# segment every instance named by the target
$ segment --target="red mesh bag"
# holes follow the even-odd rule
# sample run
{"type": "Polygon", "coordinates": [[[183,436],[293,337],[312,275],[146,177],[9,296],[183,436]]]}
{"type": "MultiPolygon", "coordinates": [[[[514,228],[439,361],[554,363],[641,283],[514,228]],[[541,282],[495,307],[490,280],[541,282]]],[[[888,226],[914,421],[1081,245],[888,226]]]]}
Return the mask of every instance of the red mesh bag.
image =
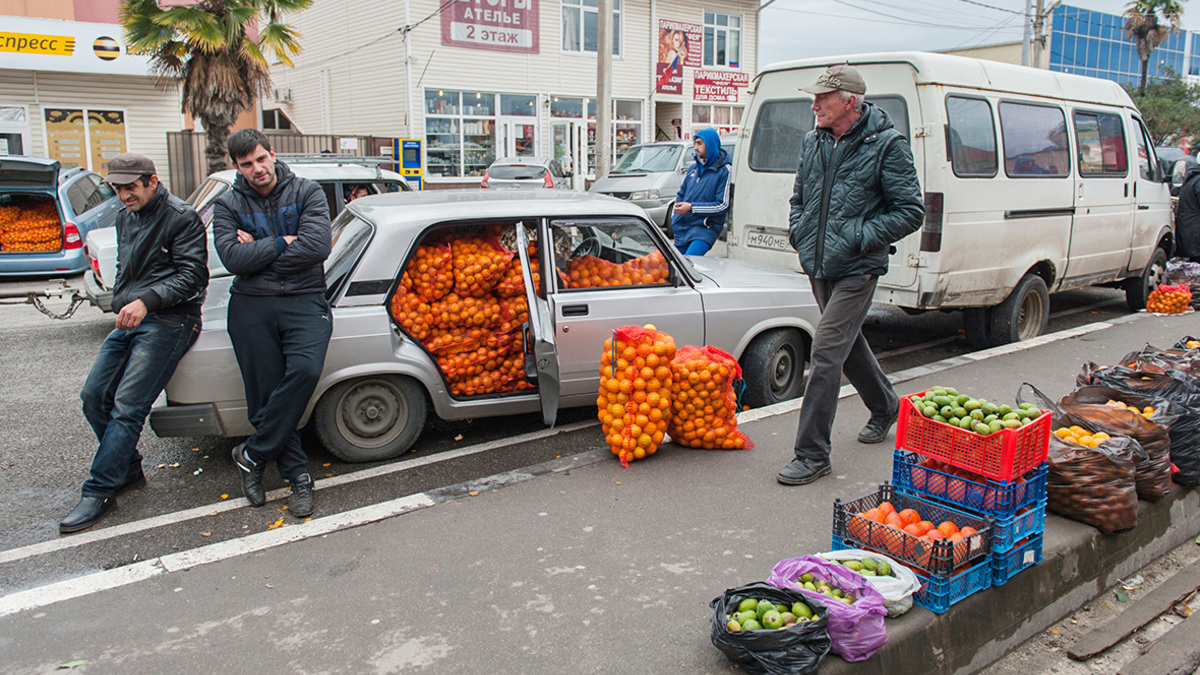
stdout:
{"type": "Polygon", "coordinates": [[[662,331],[635,326],[624,326],[614,330],[612,336],[605,341],[601,360],[599,393],[597,401],[598,413],[609,446],[624,466],[655,453],[662,441],[670,418],[671,362],[676,350],[673,338],[662,331]]]}
{"type": "MultiPolygon", "coordinates": [[[[525,291],[524,279],[522,271],[523,267],[519,256],[514,256],[505,272],[494,288],[495,293],[502,297],[524,297],[525,291]]],[[[536,291],[541,295],[540,290],[541,284],[540,265],[537,258],[537,248],[535,242],[529,242],[528,253],[531,269],[531,275],[536,291]]]]}
{"type": "Polygon", "coordinates": [[[745,434],[737,429],[737,397],[734,383],[741,379],[741,367],[731,355],[717,347],[685,345],[679,348],[671,362],[672,377],[671,392],[672,412],[667,430],[672,440],[682,445],[695,448],[732,450],[753,448],[754,444],[745,434]]]}
{"type": "Polygon", "coordinates": [[[432,314],[430,305],[424,302],[418,294],[402,285],[397,289],[390,302],[390,313],[397,322],[410,336],[419,341],[425,340],[430,334],[432,326],[432,314]]]}
{"type": "Polygon", "coordinates": [[[667,282],[669,278],[669,266],[661,251],[655,251],[646,255],[631,259],[622,265],[625,274],[634,285],[647,285],[667,282]]]}
{"type": "Polygon", "coordinates": [[[1172,314],[1182,313],[1188,310],[1192,299],[1192,295],[1189,286],[1181,284],[1175,285],[1160,284],[1156,289],[1149,294],[1146,305],[1146,310],[1153,313],[1172,314]]]}
{"type": "Polygon", "coordinates": [[[572,258],[568,263],[564,274],[567,287],[572,288],[589,288],[615,286],[623,285],[623,271],[621,266],[594,256],[589,255],[572,258]]]}
{"type": "Polygon", "coordinates": [[[514,256],[513,252],[504,247],[495,235],[463,235],[452,240],[454,287],[455,292],[461,296],[481,297],[490,293],[505,274],[514,256]]]}
{"type": "Polygon", "coordinates": [[[452,292],[439,301],[431,303],[432,324],[441,328],[465,328],[472,327],[493,328],[502,324],[508,317],[498,298],[491,294],[483,297],[461,296],[452,292]]]}

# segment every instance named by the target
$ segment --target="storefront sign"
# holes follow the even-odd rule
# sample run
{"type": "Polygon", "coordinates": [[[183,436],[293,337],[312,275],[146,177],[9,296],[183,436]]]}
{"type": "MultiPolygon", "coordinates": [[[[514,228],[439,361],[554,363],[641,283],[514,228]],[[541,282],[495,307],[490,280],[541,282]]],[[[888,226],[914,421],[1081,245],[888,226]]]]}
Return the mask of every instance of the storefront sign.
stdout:
{"type": "Polygon", "coordinates": [[[661,93],[682,94],[683,70],[684,66],[696,68],[702,66],[702,43],[703,29],[701,25],[684,23],[660,18],[659,24],[660,32],[658,43],[658,50],[656,92],[661,93]]]}
{"type": "Polygon", "coordinates": [[[49,71],[79,73],[150,76],[149,56],[129,54],[120,25],[5,16],[0,33],[0,70],[49,71]]]}
{"type": "Polygon", "coordinates": [[[442,30],[442,44],[460,47],[531,53],[539,53],[539,0],[451,0],[449,6],[441,12],[442,30]]]}
{"type": "Polygon", "coordinates": [[[694,73],[693,96],[693,101],[735,102],[739,100],[739,89],[748,87],[749,81],[749,73],[745,71],[699,70],[694,73]]]}

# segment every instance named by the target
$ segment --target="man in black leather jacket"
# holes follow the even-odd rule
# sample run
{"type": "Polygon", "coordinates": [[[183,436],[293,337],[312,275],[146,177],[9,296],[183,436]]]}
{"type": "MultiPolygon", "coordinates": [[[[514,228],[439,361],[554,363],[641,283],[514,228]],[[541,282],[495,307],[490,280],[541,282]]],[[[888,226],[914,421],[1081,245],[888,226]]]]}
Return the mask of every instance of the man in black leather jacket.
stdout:
{"type": "Polygon", "coordinates": [[[123,154],[109,161],[107,181],[114,186],[123,205],[116,222],[118,241],[117,272],[113,298],[117,327],[105,338],[81,393],[84,414],[100,442],[78,504],[59,525],[60,532],[69,534],[92,526],[116,506],[116,494],[145,482],[137,445],[146,416],[182,358],[198,337],[208,275],[205,229],[195,210],[171,194],[158,179],[153,161],[140,155],[123,154]]]}
{"type": "Polygon", "coordinates": [[[295,175],[285,164],[276,160],[268,138],[256,129],[245,129],[229,136],[228,151],[238,173],[233,188],[219,197],[214,207],[214,245],[227,270],[237,275],[231,286],[227,327],[244,383],[248,418],[256,432],[233,449],[233,457],[241,472],[242,490],[252,507],[265,504],[263,477],[266,462],[275,461],[280,476],[292,484],[288,510],[295,517],[307,517],[313,510],[313,484],[297,427],[320,376],[332,330],[332,317],[327,299],[323,264],[331,249],[329,205],[323,189],[314,182],[295,175]]]}
{"type": "Polygon", "coordinates": [[[1176,243],[1176,256],[1195,262],[1200,262],[1200,180],[1195,180],[1200,174],[1200,165],[1190,164],[1186,172],[1183,184],[1179,191],[1175,217],[1176,243]]]}

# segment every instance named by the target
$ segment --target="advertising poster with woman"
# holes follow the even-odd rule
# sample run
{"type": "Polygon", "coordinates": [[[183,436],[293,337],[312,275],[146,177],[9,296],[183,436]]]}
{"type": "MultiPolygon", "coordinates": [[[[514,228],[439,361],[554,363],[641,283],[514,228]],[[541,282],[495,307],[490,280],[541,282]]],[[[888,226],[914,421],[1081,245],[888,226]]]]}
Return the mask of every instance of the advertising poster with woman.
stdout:
{"type": "Polygon", "coordinates": [[[691,24],[663,19],[659,21],[660,29],[658,49],[656,91],[660,93],[681,94],[683,86],[683,66],[695,68],[702,65],[701,56],[703,28],[697,24],[691,24]]]}

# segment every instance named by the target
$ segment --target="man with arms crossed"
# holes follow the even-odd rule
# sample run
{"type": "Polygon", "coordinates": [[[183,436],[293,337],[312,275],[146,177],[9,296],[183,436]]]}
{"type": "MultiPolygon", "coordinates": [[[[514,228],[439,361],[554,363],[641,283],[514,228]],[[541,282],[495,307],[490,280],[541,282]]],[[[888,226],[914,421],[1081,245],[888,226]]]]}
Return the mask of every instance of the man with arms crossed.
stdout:
{"type": "Polygon", "coordinates": [[[321,373],[333,327],[322,266],[331,249],[330,211],[324,192],[316,183],[293,174],[286,164],[277,161],[267,137],[255,128],[236,132],[228,139],[228,150],[238,174],[233,187],[215,203],[213,225],[215,247],[226,269],[235,274],[228,309],[228,330],[244,383],[248,417],[256,432],[231,453],[241,473],[243,493],[253,507],[265,504],[263,478],[266,462],[275,461],[281,477],[292,484],[288,510],[296,517],[308,517],[313,511],[313,485],[297,427],[321,373]]]}
{"type": "Polygon", "coordinates": [[[856,69],[847,65],[827,68],[814,85],[801,89],[815,96],[811,106],[816,116],[816,128],[805,136],[790,205],[790,241],[810,282],[822,314],[813,339],[811,367],[800,412],[794,460],[777,475],[778,482],[789,485],[808,484],[830,473],[831,434],[843,371],[872,414],[858,438],[861,443],[883,442],[898,416],[899,398],[877,362],[861,331],[879,277],[887,272],[891,244],[914,232],[923,223],[924,207],[911,148],[884,111],[862,100],[867,86],[856,69]]]}
{"type": "Polygon", "coordinates": [[[137,445],[146,415],[174,372],[178,362],[200,335],[201,311],[208,279],[205,227],[193,209],[169,193],[157,177],[154,163],[148,157],[127,153],[109,160],[107,181],[114,187],[123,206],[115,222],[118,240],[117,271],[111,307],[117,313],[115,329],[104,340],[81,393],[84,414],[100,442],[90,470],[91,477],[83,484],[79,503],[59,524],[60,533],[76,532],[92,526],[116,506],[116,494],[145,482],[137,445]]]}

